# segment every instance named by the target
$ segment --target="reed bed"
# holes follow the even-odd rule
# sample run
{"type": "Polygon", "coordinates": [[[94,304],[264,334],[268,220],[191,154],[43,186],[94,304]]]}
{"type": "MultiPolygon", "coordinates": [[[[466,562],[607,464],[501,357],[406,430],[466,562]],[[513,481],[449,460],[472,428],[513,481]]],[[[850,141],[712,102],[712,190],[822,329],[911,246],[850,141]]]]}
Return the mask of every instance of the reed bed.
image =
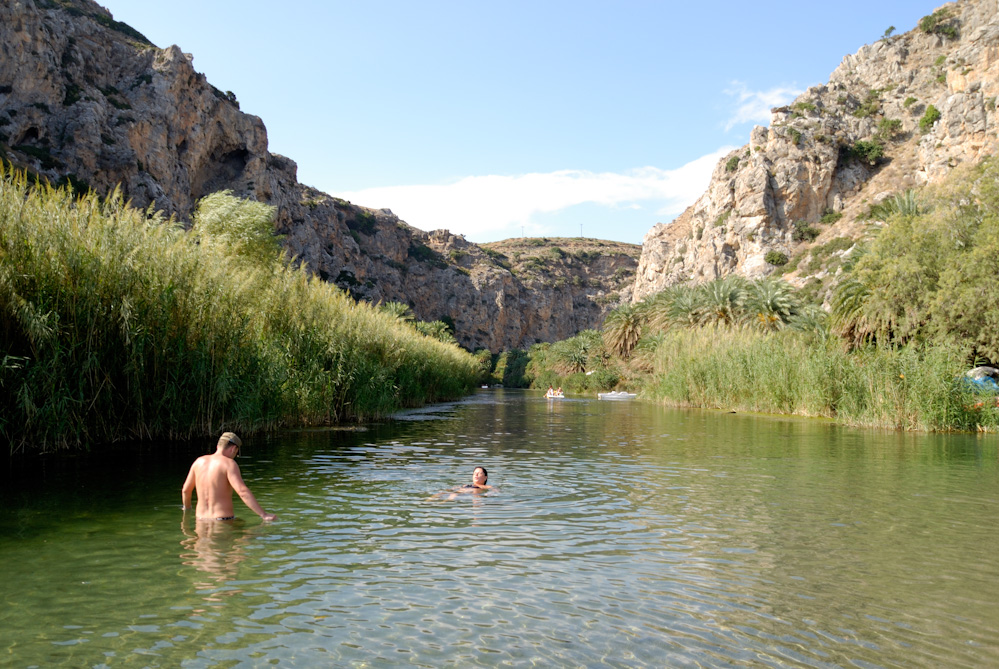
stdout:
{"type": "Polygon", "coordinates": [[[746,329],[708,328],[677,328],[665,334],[657,349],[653,371],[646,381],[645,394],[668,405],[835,418],[847,425],[922,431],[995,430],[999,425],[999,414],[993,398],[976,398],[960,380],[966,366],[962,352],[943,346],[920,348],[914,345],[899,349],[871,348],[848,352],[838,339],[787,330],[770,334],[746,329]]]}
{"type": "Polygon", "coordinates": [[[25,177],[6,171],[0,179],[0,431],[12,450],[44,451],[131,439],[189,438],[216,434],[225,429],[250,432],[286,426],[327,424],[378,417],[398,408],[460,396],[476,383],[479,372],[474,358],[462,349],[430,339],[288,263],[259,264],[226,254],[224,248],[194,243],[189,233],[159,215],[132,209],[117,192],[104,199],[28,183],[25,177]]]}

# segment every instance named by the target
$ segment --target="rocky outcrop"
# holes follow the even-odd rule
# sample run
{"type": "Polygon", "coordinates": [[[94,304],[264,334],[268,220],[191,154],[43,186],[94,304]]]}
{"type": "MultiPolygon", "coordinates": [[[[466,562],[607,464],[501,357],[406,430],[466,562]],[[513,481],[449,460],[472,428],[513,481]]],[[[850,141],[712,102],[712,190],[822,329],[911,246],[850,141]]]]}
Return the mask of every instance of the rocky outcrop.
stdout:
{"type": "MultiPolygon", "coordinates": [[[[714,169],[708,190],[675,221],[657,225],[646,235],[632,299],[637,300],[677,283],[706,281],[733,273],[753,278],[775,272],[787,260],[838,237],[859,237],[865,231],[860,219],[870,205],[893,193],[940,179],[960,163],[979,160],[999,150],[999,118],[995,112],[999,90],[999,20],[995,0],[964,0],[944,6],[907,34],[885,38],[846,57],[826,84],[810,88],[790,105],[773,110],[769,127],[754,127],[746,145],[722,159],[714,169]],[[931,106],[941,113],[935,124],[925,120],[931,106]]],[[[788,277],[801,286],[808,274],[800,269],[788,277]]]]}
{"type": "MultiPolygon", "coordinates": [[[[11,0],[0,5],[0,157],[51,180],[105,193],[118,186],[136,207],[154,207],[187,222],[199,197],[223,189],[276,206],[276,232],[283,235],[288,250],[316,274],[343,287],[361,300],[408,302],[419,320],[449,320],[455,323],[457,340],[470,349],[484,347],[496,351],[569,337],[582,329],[599,326],[606,312],[627,295],[613,276],[600,277],[595,269],[584,284],[549,284],[525,279],[475,245],[444,231],[426,233],[408,226],[391,213],[359,207],[298,183],[293,160],[268,152],[267,131],[259,118],[241,112],[234,94],[217,90],[193,67],[193,58],[175,46],[159,49],[131,27],[116,21],[109,12],[90,0],[11,0]]],[[[605,263],[612,274],[626,261],[615,257],[605,263]]]]}

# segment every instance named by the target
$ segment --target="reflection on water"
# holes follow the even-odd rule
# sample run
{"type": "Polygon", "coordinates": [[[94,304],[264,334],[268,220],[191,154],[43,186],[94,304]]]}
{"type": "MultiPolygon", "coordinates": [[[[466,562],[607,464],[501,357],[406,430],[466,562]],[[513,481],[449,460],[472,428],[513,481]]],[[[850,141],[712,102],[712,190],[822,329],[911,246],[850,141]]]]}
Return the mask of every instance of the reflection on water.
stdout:
{"type": "Polygon", "coordinates": [[[223,597],[230,596],[241,592],[238,588],[224,589],[225,584],[237,577],[239,564],[245,560],[245,549],[253,533],[245,527],[241,519],[230,521],[204,520],[191,518],[189,514],[184,514],[184,519],[181,523],[181,530],[184,536],[180,543],[182,548],[180,558],[183,564],[204,573],[205,580],[194,585],[198,590],[204,592],[206,601],[213,602],[221,602],[223,597]]]}
{"type": "Polygon", "coordinates": [[[280,510],[276,523],[183,520],[175,498],[194,452],[129,464],[143,475],[129,485],[77,466],[11,481],[2,500],[15,520],[0,521],[0,563],[7,575],[0,612],[5,656],[17,666],[457,666],[900,666],[991,666],[999,664],[995,622],[999,619],[999,465],[994,437],[903,435],[842,429],[824,422],[664,410],[637,402],[610,403],[573,398],[551,403],[529,393],[487,391],[460,402],[415,411],[364,432],[305,431],[251,440],[241,461],[242,472],[264,506],[280,510]],[[441,498],[435,494],[465,483],[475,465],[487,466],[494,492],[441,498]]]}

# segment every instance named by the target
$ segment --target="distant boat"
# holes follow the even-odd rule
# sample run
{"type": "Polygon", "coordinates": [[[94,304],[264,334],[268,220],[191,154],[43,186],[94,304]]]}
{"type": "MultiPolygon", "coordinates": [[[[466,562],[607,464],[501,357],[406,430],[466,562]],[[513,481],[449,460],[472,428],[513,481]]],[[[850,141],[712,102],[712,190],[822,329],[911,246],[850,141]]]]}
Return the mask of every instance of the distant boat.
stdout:
{"type": "Polygon", "coordinates": [[[626,400],[633,399],[638,395],[622,391],[613,391],[615,392],[598,393],[598,398],[602,400],[626,400]]]}
{"type": "Polygon", "coordinates": [[[545,395],[546,399],[564,399],[565,397],[564,393],[548,392],[545,395]]]}

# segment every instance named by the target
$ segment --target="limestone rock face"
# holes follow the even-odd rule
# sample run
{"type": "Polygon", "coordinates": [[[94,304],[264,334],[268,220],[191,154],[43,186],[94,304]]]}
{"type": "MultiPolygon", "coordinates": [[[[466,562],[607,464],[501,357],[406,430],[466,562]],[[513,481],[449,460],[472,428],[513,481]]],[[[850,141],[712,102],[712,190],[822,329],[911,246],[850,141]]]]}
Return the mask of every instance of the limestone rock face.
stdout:
{"type": "MultiPolygon", "coordinates": [[[[199,198],[221,189],[277,207],[276,232],[283,235],[287,249],[312,271],[364,300],[407,302],[420,320],[450,319],[456,326],[456,338],[469,349],[484,347],[496,351],[569,337],[582,329],[599,326],[608,311],[631,293],[608,276],[589,276],[585,285],[526,282],[474,245],[443,230],[428,234],[406,225],[389,211],[377,211],[350,204],[297,182],[297,166],[291,159],[269,152],[266,128],[260,118],[240,112],[234,95],[217,90],[193,67],[193,58],[175,46],[159,49],[133,28],[114,20],[109,12],[90,0],[8,0],[0,4],[0,157],[51,180],[106,193],[119,186],[136,207],[153,207],[188,222],[199,198]]],[[[606,260],[610,274],[630,263],[632,273],[637,262],[636,253],[606,260]]]]}
{"type": "Polygon", "coordinates": [[[938,180],[960,163],[977,161],[999,150],[999,118],[995,112],[999,89],[999,14],[995,0],[963,0],[942,6],[944,24],[957,28],[956,38],[917,29],[870,44],[845,57],[825,85],[811,87],[788,106],[772,110],[770,126],[753,128],[748,144],[722,159],[713,172],[709,187],[696,202],[672,222],[656,226],[646,234],[632,298],[636,301],[676,283],[707,281],[733,273],[754,279],[776,270],[766,259],[770,251],[790,257],[814,241],[794,232],[805,223],[822,232],[814,243],[857,234],[856,220],[869,204],[896,192],[938,180]],[[924,133],[919,124],[930,104],[942,114],[939,121],[924,133]],[[862,150],[879,143],[885,155],[876,161],[865,158],[862,150]],[[835,223],[819,223],[830,212],[844,215],[835,223]]]}

